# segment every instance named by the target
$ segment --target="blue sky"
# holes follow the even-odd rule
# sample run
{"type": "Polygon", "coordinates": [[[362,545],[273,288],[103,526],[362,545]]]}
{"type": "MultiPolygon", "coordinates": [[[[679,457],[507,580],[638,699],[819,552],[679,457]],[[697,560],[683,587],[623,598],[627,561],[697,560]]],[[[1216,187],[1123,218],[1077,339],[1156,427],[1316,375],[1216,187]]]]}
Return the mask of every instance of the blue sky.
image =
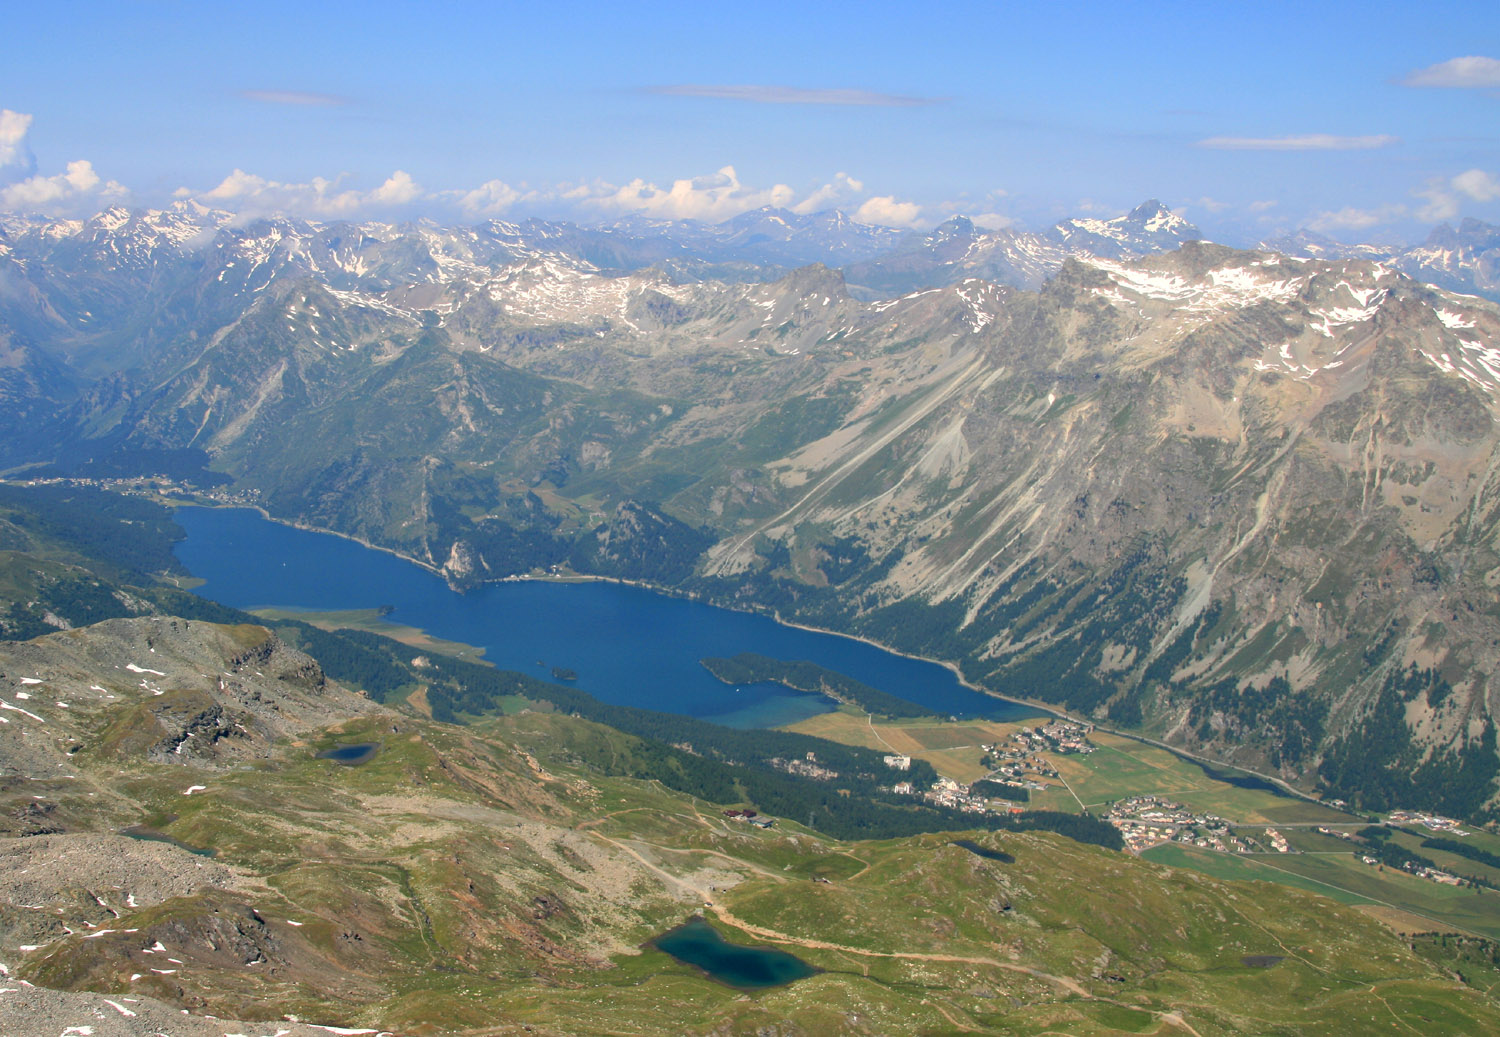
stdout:
{"type": "Polygon", "coordinates": [[[1500,6],[1492,3],[1260,3],[1256,4],[948,3],[926,12],[901,4],[412,4],[371,0],[361,5],[140,2],[19,5],[7,12],[0,102],[0,208],[76,214],[114,201],[155,206],[181,196],[244,212],[283,209],[314,217],[427,215],[459,220],[539,214],[597,221],[628,212],[718,220],[761,204],[843,208],[871,222],[924,226],[961,211],[993,225],[1043,226],[1065,215],[1112,215],[1157,196],[1221,240],[1241,242],[1306,225],[1344,239],[1408,240],[1464,215],[1500,223],[1500,6]]]}

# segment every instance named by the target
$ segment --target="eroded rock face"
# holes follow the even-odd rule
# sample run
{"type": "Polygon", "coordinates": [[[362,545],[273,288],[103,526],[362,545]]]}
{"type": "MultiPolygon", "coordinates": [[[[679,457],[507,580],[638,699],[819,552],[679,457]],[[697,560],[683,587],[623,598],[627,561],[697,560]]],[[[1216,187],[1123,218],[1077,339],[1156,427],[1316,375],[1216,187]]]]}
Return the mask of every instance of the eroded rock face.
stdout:
{"type": "MultiPolygon", "coordinates": [[[[11,774],[49,776],[81,755],[216,765],[266,757],[274,740],[380,708],[367,700],[325,680],[320,666],[261,627],[220,625],[161,617],[112,620],[30,641],[0,643],[0,688],[8,688],[13,720],[0,728],[0,764],[11,774]]],[[[39,817],[17,819],[35,826],[39,817]]]]}
{"type": "Polygon", "coordinates": [[[227,1032],[260,1037],[328,1037],[327,1027],[286,1021],[241,1021],[184,1014],[182,1009],[157,998],[56,990],[37,987],[15,987],[0,996],[0,1032],[11,1034],[88,1034],[92,1037],[159,1037],[162,1033],[179,1037],[223,1037],[227,1032]]]}

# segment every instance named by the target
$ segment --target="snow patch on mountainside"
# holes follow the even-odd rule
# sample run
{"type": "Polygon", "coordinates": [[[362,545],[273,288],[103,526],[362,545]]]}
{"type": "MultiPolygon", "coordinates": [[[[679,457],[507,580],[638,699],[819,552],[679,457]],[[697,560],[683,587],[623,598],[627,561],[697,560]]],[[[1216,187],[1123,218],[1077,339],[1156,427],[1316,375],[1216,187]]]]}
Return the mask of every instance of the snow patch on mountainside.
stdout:
{"type": "Polygon", "coordinates": [[[1262,302],[1290,302],[1308,283],[1305,277],[1282,279],[1266,276],[1262,271],[1248,267],[1228,267],[1209,271],[1204,278],[1191,280],[1179,274],[1155,271],[1098,259],[1088,260],[1089,265],[1106,272],[1117,289],[1094,288],[1094,293],[1112,302],[1126,301],[1121,291],[1145,299],[1174,304],[1174,315],[1199,322],[1227,309],[1241,308],[1262,302]]]}

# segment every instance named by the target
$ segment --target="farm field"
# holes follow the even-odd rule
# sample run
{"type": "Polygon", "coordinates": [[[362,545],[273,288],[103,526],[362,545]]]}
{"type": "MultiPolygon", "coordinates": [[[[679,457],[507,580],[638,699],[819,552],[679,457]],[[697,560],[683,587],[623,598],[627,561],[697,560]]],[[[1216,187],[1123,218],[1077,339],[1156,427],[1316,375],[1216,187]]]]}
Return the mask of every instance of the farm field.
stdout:
{"type": "Polygon", "coordinates": [[[961,781],[972,781],[984,776],[984,770],[978,767],[982,744],[1006,741],[1016,730],[1035,722],[1009,722],[920,720],[872,723],[868,714],[850,707],[843,707],[835,711],[808,718],[784,729],[837,742],[907,755],[929,761],[941,775],[961,781]],[[973,773],[974,777],[961,777],[966,773],[973,773]]]}
{"type": "Polygon", "coordinates": [[[1357,905],[1375,902],[1369,897],[1301,874],[1280,872],[1264,863],[1259,855],[1230,854],[1170,843],[1153,847],[1139,855],[1142,859],[1196,871],[1216,878],[1265,882],[1304,889],[1344,903],[1357,905]]]}
{"type": "MultiPolygon", "coordinates": [[[[1265,827],[1276,827],[1298,852],[1287,854],[1228,854],[1175,843],[1156,846],[1142,853],[1144,859],[1224,879],[1255,880],[1308,891],[1361,908],[1406,932],[1415,927],[1458,930],[1500,939],[1500,893],[1447,886],[1394,870],[1366,866],[1354,852],[1358,845],[1314,831],[1318,824],[1352,833],[1368,825],[1368,820],[1313,802],[1218,780],[1193,762],[1127,737],[1096,731],[1088,739],[1099,749],[1091,754],[1042,753],[1066,783],[1031,794],[1030,809],[1102,813],[1114,800],[1152,794],[1225,819],[1263,843],[1265,827]]],[[[940,775],[969,783],[984,775],[979,744],[1004,741],[1025,724],[928,721],[880,723],[855,710],[845,709],[800,722],[789,729],[845,743],[904,753],[930,762],[940,775]]],[[[1456,874],[1500,878],[1500,870],[1438,849],[1423,848],[1423,837],[1396,832],[1395,841],[1456,874]]],[[[1465,845],[1500,853],[1500,837],[1478,832],[1464,838],[1465,845]]]]}
{"type": "MultiPolygon", "coordinates": [[[[1065,785],[1031,794],[1031,808],[1075,812],[1085,808],[1098,813],[1116,800],[1139,795],[1160,795],[1199,811],[1216,814],[1239,824],[1357,824],[1351,815],[1311,802],[1216,780],[1195,764],[1165,750],[1122,736],[1096,730],[1089,737],[1099,750],[1087,755],[1049,753],[1045,756],[1057,769],[1065,785]]],[[[1035,725],[1035,721],[1010,723],[930,720],[872,723],[866,713],[847,708],[803,720],[786,729],[849,744],[909,755],[930,762],[940,775],[967,783],[985,776],[979,745],[1004,742],[1018,729],[1035,725]]]]}
{"type": "Polygon", "coordinates": [[[1185,867],[1218,878],[1255,879],[1317,892],[1341,902],[1356,905],[1379,905],[1422,920],[1428,929],[1439,930],[1451,927],[1493,939],[1500,938],[1500,893],[1443,885],[1389,868],[1366,865],[1352,851],[1278,854],[1228,854],[1168,843],[1143,852],[1141,858],[1177,867],[1185,867]]]}

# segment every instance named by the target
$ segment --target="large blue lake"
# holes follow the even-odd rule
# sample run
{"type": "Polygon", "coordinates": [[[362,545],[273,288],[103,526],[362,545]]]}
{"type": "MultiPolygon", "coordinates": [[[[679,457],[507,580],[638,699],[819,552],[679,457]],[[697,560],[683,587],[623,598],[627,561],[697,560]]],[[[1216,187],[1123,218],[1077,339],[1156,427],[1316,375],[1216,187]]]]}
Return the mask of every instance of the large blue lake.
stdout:
{"type": "Polygon", "coordinates": [[[711,676],[698,660],[749,651],[784,660],[810,660],[909,701],[946,714],[1014,719],[1038,715],[1036,709],[966,689],[945,667],[896,655],[857,640],[784,626],[767,617],[731,611],[630,586],[604,582],[511,581],[460,593],[420,566],[341,537],[301,530],[265,519],[254,510],[183,507],[175,517],[188,534],[175,550],[183,565],[206,582],[196,590],[202,596],[242,609],[269,607],[317,611],[392,607],[388,620],[484,648],[487,662],[550,680],[554,667],[576,672],[576,687],[608,702],[683,714],[735,727],[772,727],[832,709],[828,699],[768,683],[731,688],[711,676]]]}

